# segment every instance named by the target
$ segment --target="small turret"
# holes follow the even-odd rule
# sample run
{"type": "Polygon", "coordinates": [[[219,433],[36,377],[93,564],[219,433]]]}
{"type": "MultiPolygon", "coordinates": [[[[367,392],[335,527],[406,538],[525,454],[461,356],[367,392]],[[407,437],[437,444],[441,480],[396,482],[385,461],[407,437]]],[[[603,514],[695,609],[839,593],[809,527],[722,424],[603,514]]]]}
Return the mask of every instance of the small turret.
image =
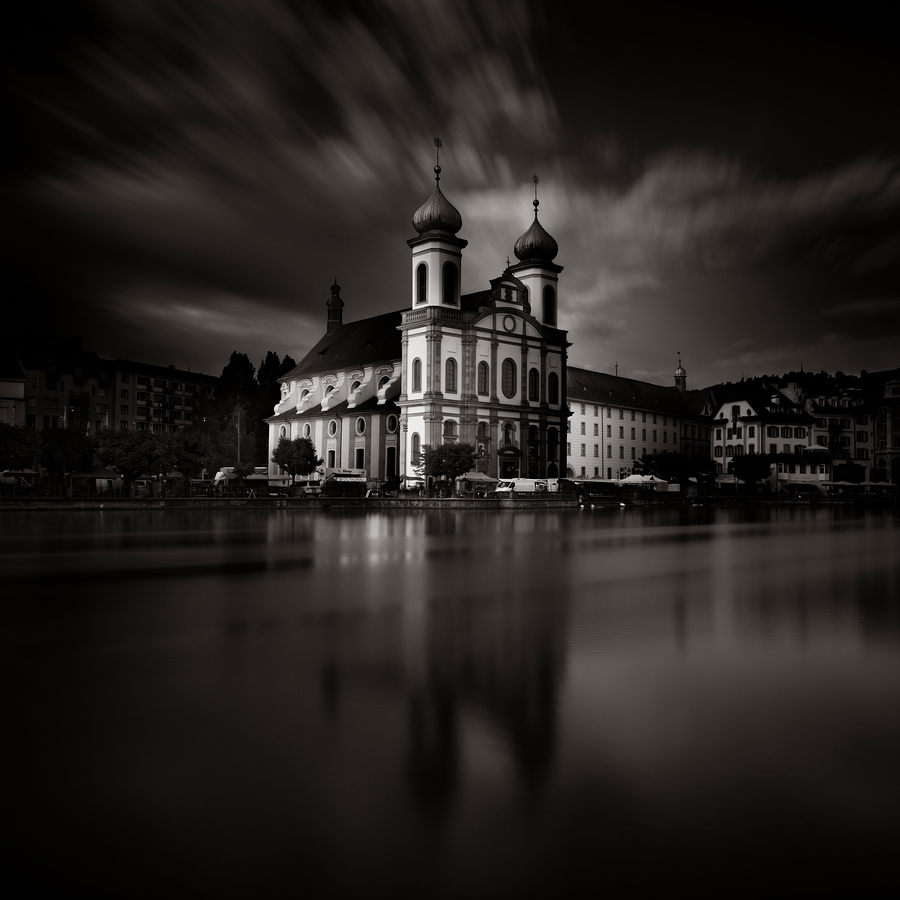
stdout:
{"type": "Polygon", "coordinates": [[[686,378],[687,374],[681,363],[681,358],[679,353],[678,366],[674,375],[676,388],[682,392],[686,392],[686,378]]]}
{"type": "Polygon", "coordinates": [[[328,313],[327,320],[327,333],[331,333],[338,329],[342,326],[342,310],[344,303],[340,296],[340,287],[335,277],[335,281],[331,288],[331,296],[327,302],[328,313]]]}

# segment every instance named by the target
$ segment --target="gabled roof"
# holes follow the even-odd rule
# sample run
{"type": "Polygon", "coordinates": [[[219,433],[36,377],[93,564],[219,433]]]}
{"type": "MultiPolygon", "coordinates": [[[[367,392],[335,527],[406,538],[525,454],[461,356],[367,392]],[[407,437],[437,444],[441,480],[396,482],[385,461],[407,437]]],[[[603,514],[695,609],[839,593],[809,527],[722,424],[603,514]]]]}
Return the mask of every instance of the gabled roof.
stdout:
{"type": "Polygon", "coordinates": [[[567,366],[567,399],[571,402],[588,402],[673,415],[679,417],[691,417],[696,416],[681,391],[674,387],[667,387],[579,368],[567,366]]]}
{"type": "Polygon", "coordinates": [[[18,356],[10,349],[6,348],[0,348],[0,379],[7,381],[26,381],[26,375],[20,360],[18,356]]]}
{"type": "Polygon", "coordinates": [[[402,311],[396,311],[341,325],[331,333],[326,333],[300,362],[296,367],[279,378],[279,382],[295,380],[313,375],[395,361],[402,357],[401,333],[398,328],[402,320],[402,311]]]}

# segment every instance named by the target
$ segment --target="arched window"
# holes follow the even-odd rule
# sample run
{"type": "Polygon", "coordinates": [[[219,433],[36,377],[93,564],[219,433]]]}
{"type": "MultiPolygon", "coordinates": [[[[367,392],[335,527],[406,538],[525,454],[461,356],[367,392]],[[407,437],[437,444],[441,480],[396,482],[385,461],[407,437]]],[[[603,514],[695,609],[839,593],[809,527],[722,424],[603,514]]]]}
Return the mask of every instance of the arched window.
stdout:
{"type": "Polygon", "coordinates": [[[351,385],[350,390],[351,394],[355,392],[360,388],[361,384],[360,380],[354,380],[351,385]]]}
{"type": "Polygon", "coordinates": [[[547,432],[547,441],[548,459],[553,460],[557,459],[557,454],[559,442],[559,434],[557,429],[550,427],[547,432]]]}
{"type": "Polygon", "coordinates": [[[443,433],[445,441],[449,438],[453,438],[457,437],[457,423],[452,420],[447,420],[444,422],[443,433]]]}
{"type": "Polygon", "coordinates": [[[555,326],[557,317],[556,302],[556,292],[552,286],[546,285],[543,291],[543,323],[555,326]]]}
{"type": "Polygon", "coordinates": [[[458,270],[456,266],[452,261],[447,261],[443,267],[443,303],[456,306],[458,305],[458,270]]]}
{"type": "Polygon", "coordinates": [[[548,402],[551,404],[559,404],[559,377],[556,372],[551,372],[548,377],[548,402]]]}
{"type": "Polygon", "coordinates": [[[379,380],[378,387],[379,391],[390,383],[390,377],[386,375],[379,380]]]}
{"type": "Polygon", "coordinates": [[[480,395],[487,395],[488,393],[489,370],[486,362],[483,361],[478,363],[477,376],[477,393],[480,395]]]}
{"type": "Polygon", "coordinates": [[[422,262],[417,268],[416,273],[416,303],[420,304],[427,302],[427,266],[422,262]]]}
{"type": "Polygon", "coordinates": [[[421,359],[417,358],[413,359],[412,374],[412,392],[421,392],[422,388],[422,368],[421,359]]]}
{"type": "Polygon", "coordinates": [[[454,358],[450,357],[446,360],[445,367],[445,392],[453,393],[457,393],[457,363],[454,358]]]}
{"type": "Polygon", "coordinates": [[[301,403],[306,400],[310,393],[309,389],[303,389],[300,394],[300,401],[301,403]]]}
{"type": "Polygon", "coordinates": [[[528,381],[528,392],[530,401],[539,401],[539,386],[540,378],[538,370],[535,368],[531,368],[529,372],[528,381]]]}
{"type": "Polygon", "coordinates": [[[421,440],[418,433],[413,433],[411,437],[411,461],[414,466],[420,465],[421,460],[421,440]]]}
{"type": "Polygon", "coordinates": [[[516,395],[516,364],[512,359],[506,358],[503,363],[501,368],[502,384],[502,390],[505,397],[512,398],[516,395]]]}
{"type": "Polygon", "coordinates": [[[477,423],[476,436],[478,439],[483,440],[488,438],[488,427],[489,427],[487,422],[482,421],[477,423]]]}

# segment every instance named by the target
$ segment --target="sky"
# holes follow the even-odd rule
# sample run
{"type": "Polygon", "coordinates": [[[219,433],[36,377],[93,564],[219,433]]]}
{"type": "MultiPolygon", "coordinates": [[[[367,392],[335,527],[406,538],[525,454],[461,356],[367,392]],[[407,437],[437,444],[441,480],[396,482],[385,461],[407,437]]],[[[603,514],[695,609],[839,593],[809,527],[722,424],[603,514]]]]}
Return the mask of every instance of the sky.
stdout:
{"type": "Polygon", "coordinates": [[[896,29],[878,5],[756,4],[725,13],[722,6],[613,11],[608,4],[545,2],[210,0],[54,0],[24,6],[4,28],[3,192],[12,232],[4,246],[4,292],[17,314],[82,338],[100,354],[218,374],[236,349],[258,364],[268,350],[299,360],[324,332],[330,286],[337,276],[349,321],[409,306],[411,216],[433,191],[434,137],[441,137],[441,189],[463,216],[462,292],[482,290],[501,273],[532,218],[533,174],[539,175],[540,222],[560,245],[559,325],[570,333],[570,364],[669,385],[680,353],[691,387],[792,370],[873,371],[900,366],[900,118],[896,113],[896,29]]]}

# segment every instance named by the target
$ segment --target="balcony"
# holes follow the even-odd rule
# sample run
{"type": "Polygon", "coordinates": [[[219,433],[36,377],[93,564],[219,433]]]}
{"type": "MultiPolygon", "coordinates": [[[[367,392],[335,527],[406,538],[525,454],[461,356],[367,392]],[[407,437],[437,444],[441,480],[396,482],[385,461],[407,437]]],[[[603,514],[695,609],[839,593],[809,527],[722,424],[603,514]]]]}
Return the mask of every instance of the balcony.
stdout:
{"type": "Polygon", "coordinates": [[[455,309],[449,309],[433,306],[413,310],[403,313],[403,324],[406,325],[418,323],[431,320],[434,321],[442,321],[460,324],[466,322],[466,314],[459,310],[455,309]]]}

